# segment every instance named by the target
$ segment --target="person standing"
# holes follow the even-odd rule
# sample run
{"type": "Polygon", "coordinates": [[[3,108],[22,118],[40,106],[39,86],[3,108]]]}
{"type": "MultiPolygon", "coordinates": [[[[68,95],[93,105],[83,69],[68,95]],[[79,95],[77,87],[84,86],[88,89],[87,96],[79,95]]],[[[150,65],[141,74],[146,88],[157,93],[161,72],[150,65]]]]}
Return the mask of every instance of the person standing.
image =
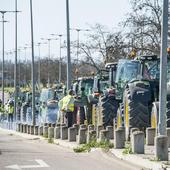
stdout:
{"type": "Polygon", "coordinates": [[[81,87],[80,102],[80,124],[84,124],[86,119],[87,119],[87,115],[86,115],[88,100],[87,95],[85,93],[85,88],[83,87],[81,87]]]}
{"type": "Polygon", "coordinates": [[[74,92],[73,90],[69,90],[68,93],[68,95],[63,98],[60,102],[61,104],[62,102],[62,107],[61,111],[65,114],[66,122],[66,124],[68,128],[72,126],[73,124],[73,120],[74,104],[74,99],[73,94],[74,96],[74,92]]]}

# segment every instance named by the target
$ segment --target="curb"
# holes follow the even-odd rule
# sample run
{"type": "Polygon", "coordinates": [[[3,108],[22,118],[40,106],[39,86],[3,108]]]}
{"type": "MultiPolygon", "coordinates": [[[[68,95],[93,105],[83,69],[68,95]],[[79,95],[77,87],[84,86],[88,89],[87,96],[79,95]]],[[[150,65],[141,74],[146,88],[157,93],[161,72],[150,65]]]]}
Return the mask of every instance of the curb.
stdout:
{"type": "Polygon", "coordinates": [[[170,165],[166,165],[162,163],[164,162],[155,162],[148,159],[145,159],[141,157],[136,154],[124,154],[122,153],[124,149],[111,149],[110,152],[118,158],[126,161],[130,163],[134,164],[138,166],[142,166],[142,167],[152,170],[170,170],[170,165]]]}

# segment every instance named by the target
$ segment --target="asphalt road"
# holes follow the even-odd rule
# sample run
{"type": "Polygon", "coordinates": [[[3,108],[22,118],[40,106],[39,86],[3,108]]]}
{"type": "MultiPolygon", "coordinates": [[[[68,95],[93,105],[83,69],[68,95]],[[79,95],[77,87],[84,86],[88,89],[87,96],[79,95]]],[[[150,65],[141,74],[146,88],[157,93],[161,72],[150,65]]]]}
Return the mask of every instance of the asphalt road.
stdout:
{"type": "Polygon", "coordinates": [[[14,169],[18,169],[39,170],[37,169],[44,170],[140,170],[143,168],[136,167],[116,158],[112,155],[107,154],[100,151],[95,151],[88,153],[78,153],[80,154],[75,153],[70,149],[64,148],[58,145],[52,144],[47,143],[47,141],[39,140],[38,138],[33,140],[14,135],[9,132],[6,132],[0,129],[0,170],[14,169]]]}

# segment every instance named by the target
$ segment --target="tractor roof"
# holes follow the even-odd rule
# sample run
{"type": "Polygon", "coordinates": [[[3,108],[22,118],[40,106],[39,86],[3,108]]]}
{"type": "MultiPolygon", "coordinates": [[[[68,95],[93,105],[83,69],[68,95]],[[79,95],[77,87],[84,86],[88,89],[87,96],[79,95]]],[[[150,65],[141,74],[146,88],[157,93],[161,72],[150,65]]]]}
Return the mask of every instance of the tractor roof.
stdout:
{"type": "Polygon", "coordinates": [[[106,63],[105,67],[106,69],[117,66],[117,62],[112,62],[114,63],[106,63]]]}

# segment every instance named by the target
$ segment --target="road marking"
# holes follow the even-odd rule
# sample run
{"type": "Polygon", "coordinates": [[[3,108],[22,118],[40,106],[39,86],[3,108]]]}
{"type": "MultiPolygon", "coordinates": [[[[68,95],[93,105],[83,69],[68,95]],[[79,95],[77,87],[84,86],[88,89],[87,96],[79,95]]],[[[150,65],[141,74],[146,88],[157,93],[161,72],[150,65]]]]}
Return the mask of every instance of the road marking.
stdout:
{"type": "Polygon", "coordinates": [[[22,170],[23,169],[38,168],[42,168],[51,167],[42,160],[38,160],[40,159],[36,160],[35,161],[39,164],[37,165],[19,165],[15,164],[13,165],[7,166],[4,168],[11,169],[22,170]]]}

